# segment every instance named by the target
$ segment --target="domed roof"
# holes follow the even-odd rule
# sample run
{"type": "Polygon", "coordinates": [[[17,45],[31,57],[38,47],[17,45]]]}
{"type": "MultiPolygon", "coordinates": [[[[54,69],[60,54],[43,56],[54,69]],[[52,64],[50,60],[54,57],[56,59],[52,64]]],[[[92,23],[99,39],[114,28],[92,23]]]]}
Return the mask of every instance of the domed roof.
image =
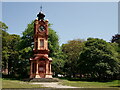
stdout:
{"type": "Polygon", "coordinates": [[[44,20],[45,15],[42,11],[40,12],[39,12],[38,16],[37,14],[38,20],[44,20]]]}

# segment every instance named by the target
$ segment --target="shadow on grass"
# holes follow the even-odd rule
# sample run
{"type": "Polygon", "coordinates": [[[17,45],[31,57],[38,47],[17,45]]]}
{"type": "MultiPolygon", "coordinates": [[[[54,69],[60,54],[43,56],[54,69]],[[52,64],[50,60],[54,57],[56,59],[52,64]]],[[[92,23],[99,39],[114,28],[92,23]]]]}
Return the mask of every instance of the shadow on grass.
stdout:
{"type": "Polygon", "coordinates": [[[89,79],[81,78],[83,79],[77,78],[71,78],[65,77],[67,78],[63,77],[58,78],[62,80],[75,81],[81,81],[94,82],[102,82],[103,83],[116,81],[114,80],[103,79],[101,80],[102,79],[98,79],[92,78],[94,79],[89,79]]]}
{"type": "Polygon", "coordinates": [[[2,78],[5,80],[15,80],[22,81],[23,79],[24,78],[17,77],[10,75],[4,75],[3,73],[2,78]]]}
{"type": "MultiPolygon", "coordinates": [[[[93,79],[89,79],[81,78],[83,79],[78,78],[74,78],[62,77],[54,77],[52,78],[57,78],[61,80],[75,81],[81,81],[94,82],[100,82],[104,83],[109,82],[113,82],[115,80],[102,79],[103,80],[94,78],[93,79]]],[[[2,78],[6,80],[12,80],[25,81],[29,82],[31,79],[29,78],[25,78],[15,77],[8,75],[2,75],[2,78]]],[[[120,87],[119,85],[118,87],[120,87]]],[[[118,82],[119,82],[119,81],[118,80],[118,82]]],[[[114,86],[113,85],[113,87],[114,87],[114,86]]]]}
{"type": "Polygon", "coordinates": [[[120,87],[120,86],[109,86],[112,87],[120,87]]]}

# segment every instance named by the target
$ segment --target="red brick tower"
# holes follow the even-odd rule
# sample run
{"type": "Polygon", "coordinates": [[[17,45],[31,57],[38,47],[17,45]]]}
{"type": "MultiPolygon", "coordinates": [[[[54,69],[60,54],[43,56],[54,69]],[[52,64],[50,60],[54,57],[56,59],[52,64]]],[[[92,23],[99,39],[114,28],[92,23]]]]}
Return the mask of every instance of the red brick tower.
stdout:
{"type": "Polygon", "coordinates": [[[44,20],[45,15],[41,12],[38,12],[40,13],[36,16],[39,17],[35,20],[34,27],[34,47],[33,52],[34,50],[34,54],[33,58],[30,58],[30,65],[31,63],[30,68],[30,78],[52,78],[51,66],[52,58],[49,58],[48,55],[49,51],[48,46],[48,20],[44,20]]]}

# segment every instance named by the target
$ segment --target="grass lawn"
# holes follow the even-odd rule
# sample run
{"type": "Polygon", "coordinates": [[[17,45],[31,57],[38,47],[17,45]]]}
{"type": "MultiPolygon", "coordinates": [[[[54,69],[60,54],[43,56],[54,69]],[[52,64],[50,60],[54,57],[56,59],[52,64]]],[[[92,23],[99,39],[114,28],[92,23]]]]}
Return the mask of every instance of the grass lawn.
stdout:
{"type": "Polygon", "coordinates": [[[110,82],[95,82],[81,81],[74,81],[62,80],[61,83],[62,85],[66,85],[70,86],[79,87],[92,88],[115,88],[113,87],[117,88],[120,87],[120,81],[118,80],[114,80],[110,82]]]}
{"type": "MultiPolygon", "coordinates": [[[[2,88],[41,88],[41,86],[39,85],[35,85],[29,83],[31,82],[26,82],[15,80],[6,79],[2,79],[2,88]]],[[[43,88],[43,87],[42,86],[42,88],[43,88]]]]}
{"type": "MultiPolygon", "coordinates": [[[[64,85],[77,87],[90,88],[118,88],[118,85],[120,87],[119,85],[120,83],[118,80],[116,80],[109,82],[95,82],[81,81],[74,81],[64,80],[60,80],[60,84],[64,85]]],[[[32,82],[25,82],[17,80],[12,80],[3,78],[2,81],[2,88],[43,88],[45,87],[40,87],[42,86],[35,84],[37,85],[29,84],[32,82]]]]}

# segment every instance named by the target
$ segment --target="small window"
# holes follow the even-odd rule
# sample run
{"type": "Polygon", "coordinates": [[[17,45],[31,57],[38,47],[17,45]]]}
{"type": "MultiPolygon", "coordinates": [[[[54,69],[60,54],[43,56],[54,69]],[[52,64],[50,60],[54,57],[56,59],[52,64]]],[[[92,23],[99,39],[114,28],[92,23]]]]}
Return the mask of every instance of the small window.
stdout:
{"type": "Polygon", "coordinates": [[[44,40],[42,38],[40,41],[40,48],[44,48],[44,40]]]}

